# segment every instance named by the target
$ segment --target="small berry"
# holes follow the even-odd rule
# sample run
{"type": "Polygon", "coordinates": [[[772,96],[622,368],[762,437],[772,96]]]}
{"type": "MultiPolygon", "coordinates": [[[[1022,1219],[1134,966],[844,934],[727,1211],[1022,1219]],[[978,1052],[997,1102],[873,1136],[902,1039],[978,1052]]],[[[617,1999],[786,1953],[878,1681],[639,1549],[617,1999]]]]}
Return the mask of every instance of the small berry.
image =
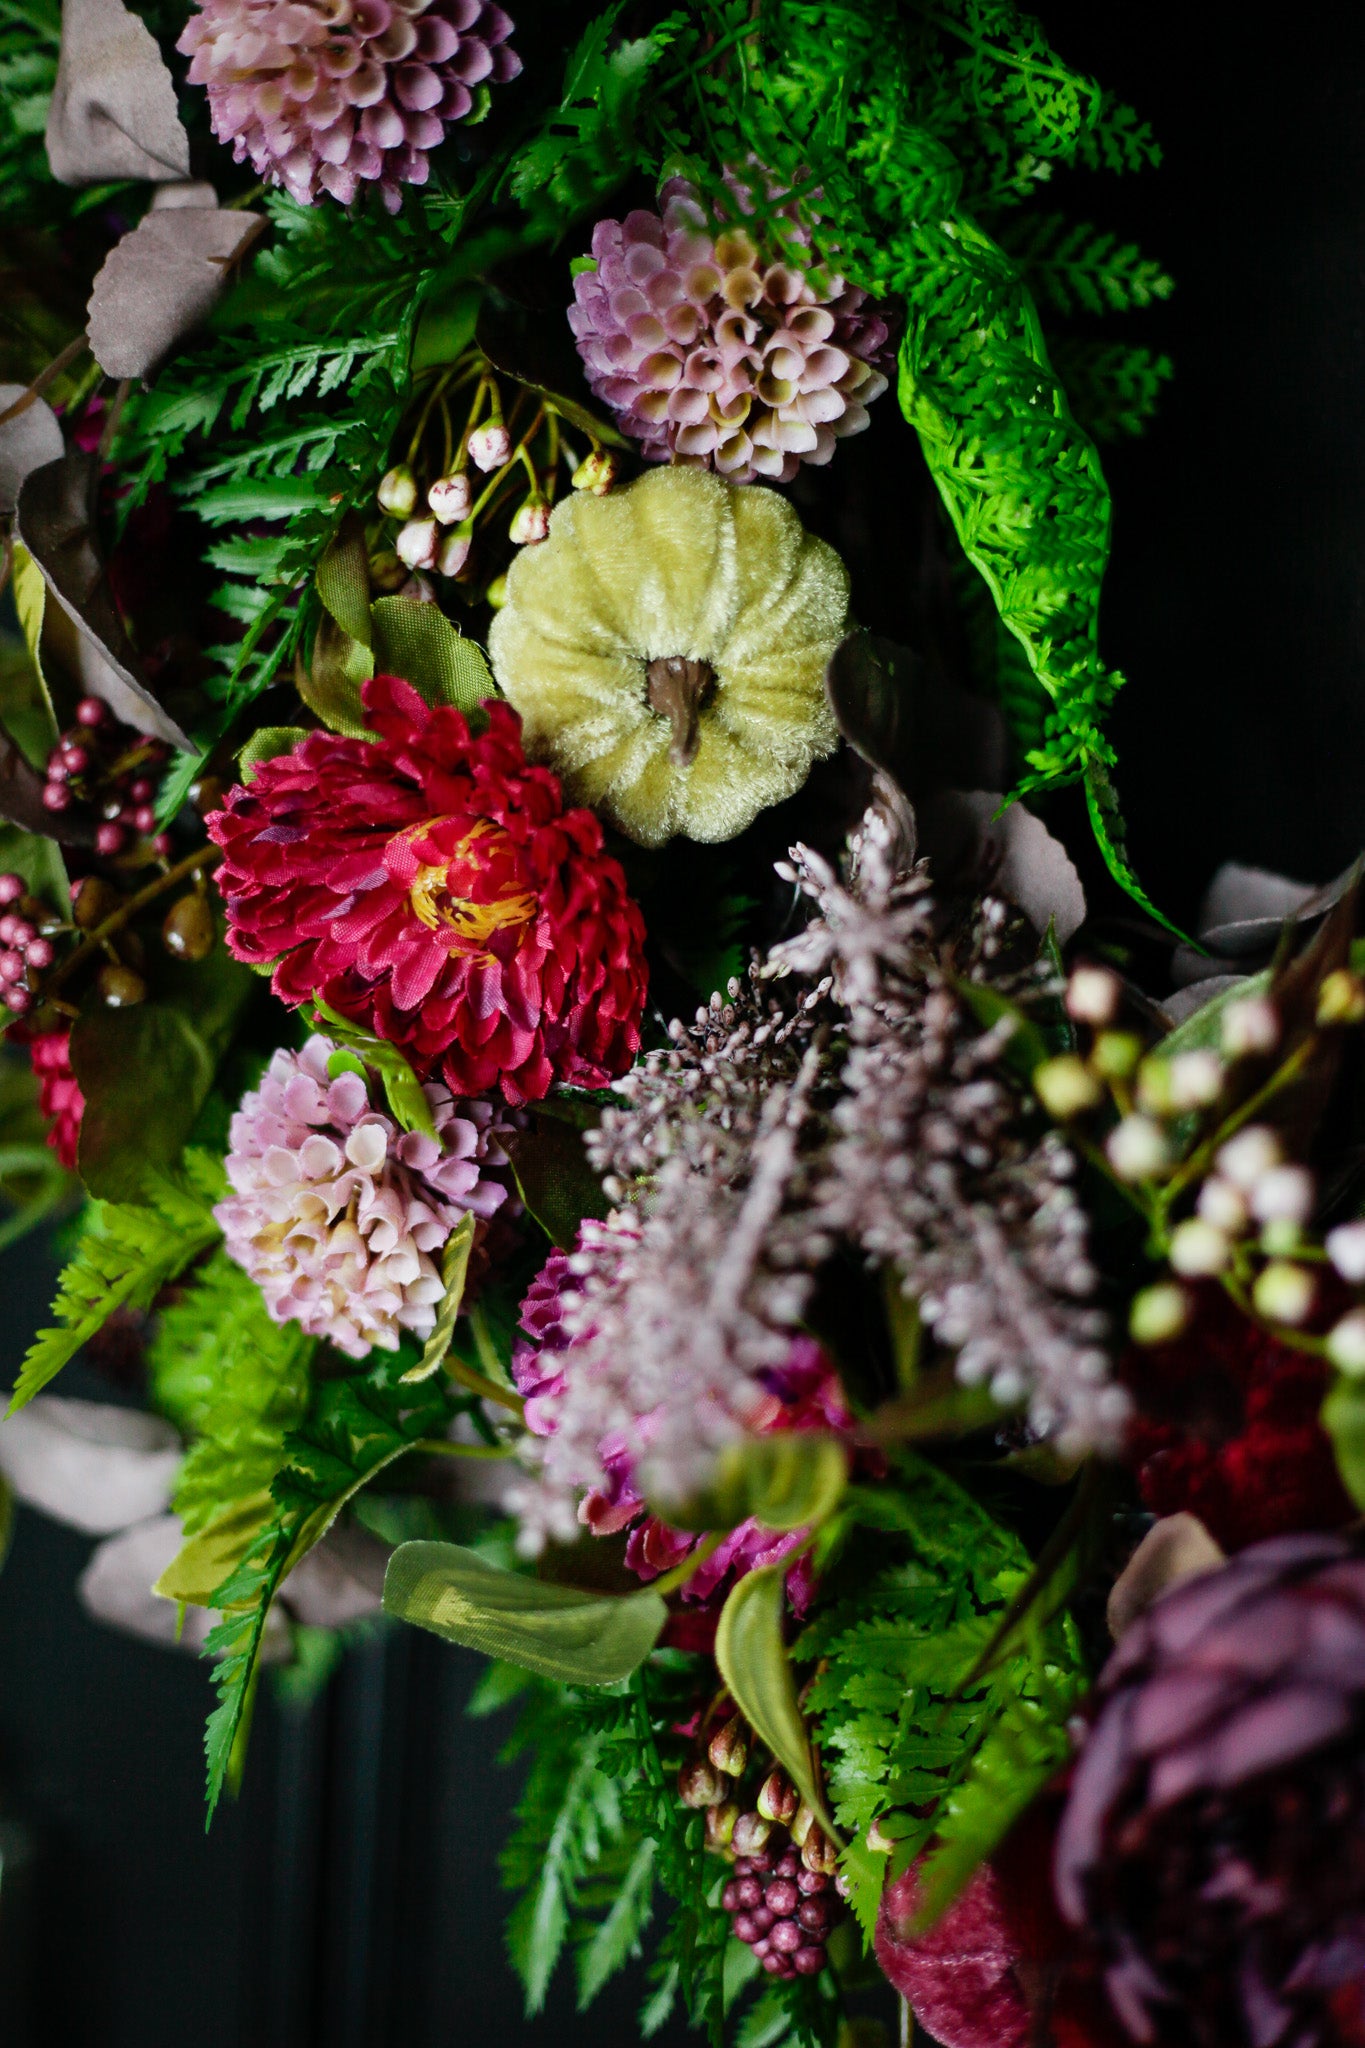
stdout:
{"type": "Polygon", "coordinates": [[[107,705],[101,699],[94,697],[85,697],[78,703],[75,716],[79,725],[88,729],[96,729],[107,723],[110,715],[107,705]]]}
{"type": "Polygon", "coordinates": [[[64,782],[49,780],[44,785],[42,800],[44,807],[55,814],[63,813],[70,808],[72,800],[71,791],[64,782]]]}
{"type": "Polygon", "coordinates": [[[128,794],[130,801],[139,805],[151,802],[155,796],[156,784],[147,776],[139,776],[129,784],[128,794]]]}
{"type": "Polygon", "coordinates": [[[6,906],[16,903],[25,893],[25,884],[22,877],[12,872],[0,873],[0,906],[6,906]]]}
{"type": "Polygon", "coordinates": [[[105,858],[112,858],[123,852],[126,844],[126,834],[123,826],[116,822],[104,822],[97,828],[95,842],[96,853],[105,858]]]}
{"type": "Polygon", "coordinates": [[[45,772],[47,780],[52,783],[65,783],[71,773],[71,769],[63,751],[59,749],[53,752],[49,758],[45,772]]]}
{"type": "Polygon", "coordinates": [[[190,961],[202,960],[212,951],[216,937],[212,912],[207,897],[202,891],[192,890],[176,902],[167,913],[162,929],[162,938],[167,951],[177,958],[190,961]]]}
{"type": "Polygon", "coordinates": [[[89,875],[81,880],[73,894],[72,907],[73,921],[80,930],[90,931],[106,920],[119,905],[121,899],[117,891],[104,877],[89,875]]]}
{"type": "Polygon", "coordinates": [[[50,939],[40,936],[30,940],[24,951],[24,959],[27,965],[41,972],[51,967],[55,958],[55,949],[50,939]]]}
{"type": "Polygon", "coordinates": [[[32,1007],[33,996],[30,990],[21,983],[14,983],[7,986],[4,999],[9,1009],[17,1015],[22,1015],[32,1007]]]}
{"type": "Polygon", "coordinates": [[[25,965],[24,957],[17,951],[7,949],[0,952],[0,982],[8,984],[18,981],[23,976],[25,965]]]}
{"type": "Polygon", "coordinates": [[[148,985],[135,970],[120,964],[110,963],[102,968],[97,978],[97,988],[102,1001],[111,1008],[135,1007],[146,999],[148,985]]]}

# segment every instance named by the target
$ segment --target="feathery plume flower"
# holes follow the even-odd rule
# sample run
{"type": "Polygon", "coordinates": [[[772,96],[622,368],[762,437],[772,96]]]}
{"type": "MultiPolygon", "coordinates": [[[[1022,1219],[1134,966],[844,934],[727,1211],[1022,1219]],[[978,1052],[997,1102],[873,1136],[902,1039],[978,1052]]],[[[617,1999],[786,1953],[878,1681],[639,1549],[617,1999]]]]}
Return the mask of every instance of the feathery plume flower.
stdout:
{"type": "Polygon", "coordinates": [[[313,204],[323,191],[349,206],[364,182],[376,182],[387,210],[398,212],[402,184],[423,185],[429,176],[428,152],[441,144],[447,124],[464,119],[474,107],[474,88],[515,79],[522,63],[506,43],[514,24],[492,0],[199,0],[200,10],[186,26],[176,47],[191,58],[189,80],[206,86],[214,134],[268,182],[281,185],[301,204],[313,204]]]}
{"type": "Polygon", "coordinates": [[[81,1123],[85,1108],[85,1098],[71,1066],[69,1029],[36,1034],[29,1042],[30,1061],[37,1081],[40,1113],[50,1124],[46,1142],[54,1151],[62,1166],[72,1171],[76,1169],[81,1123]]]}
{"type": "Polygon", "coordinates": [[[662,215],[636,209],[622,221],[602,220],[593,231],[595,269],[579,272],[569,319],[595,395],[618,413],[649,459],[713,467],[736,482],[792,479],[801,463],[827,464],[837,441],[868,426],[867,406],[887,388],[889,327],[862,292],[816,264],[799,263],[810,242],[792,208],[784,209],[780,253],[764,248],[760,230],[750,230],[754,194],[742,177],[727,175],[735,218],[712,224],[695,188],[684,177],[671,178],[661,189],[662,215]]]}
{"type": "Polygon", "coordinates": [[[1132,2040],[1188,2048],[1352,2048],[1365,2038],[1365,1563],[1359,1547],[1332,1535],[1299,1535],[1261,1543],[1168,1591],[1128,1628],[1099,1681],[1097,1714],[1074,1775],[1056,1847],[1056,1895],[1069,1922],[1089,1929],[1105,1956],[1105,1990],[1132,2040]]]}
{"type": "Polygon", "coordinates": [[[591,812],[565,809],[555,775],[524,760],[516,714],[500,702],[486,706],[487,729],[475,737],[459,710],[429,707],[404,681],[378,676],[363,687],[373,741],[314,732],[291,753],[266,761],[208,822],[209,835],[225,850],[217,881],[227,906],[229,947],[240,960],[275,964],[273,988],[290,1005],[317,997],[404,1048],[424,1074],[440,1069],[452,1094],[472,1097],[498,1087],[512,1103],[542,1098],[556,1079],[589,1088],[604,1085],[628,1066],[638,1046],[646,980],[643,921],[591,812]]]}
{"type": "Polygon", "coordinates": [[[507,1199],[499,1120],[488,1102],[456,1102],[439,1083],[426,1086],[437,1136],[403,1131],[371,1105],[365,1080],[352,1069],[330,1074],[331,1041],[314,1035],[299,1053],[277,1050],[258,1090],[247,1093],[232,1120],[226,1170],[233,1193],[215,1209],[229,1255],[258,1283],[275,1322],[296,1321],[308,1334],[326,1338],[351,1357],[363,1357],[373,1346],[393,1350],[404,1330],[424,1339],[432,1330],[444,1284],[435,1258],[464,1214],[490,1219],[507,1199]]]}
{"type": "MultiPolygon", "coordinates": [[[[527,1292],[519,1318],[523,1335],[513,1351],[512,1374],[526,1401],[525,1422],[550,1455],[562,1421],[580,1437],[574,1455],[582,1457],[581,1410],[598,1407],[597,1392],[588,1381],[602,1363],[590,1329],[582,1330],[575,1312],[584,1293],[581,1269],[589,1261],[611,1262],[639,1240],[630,1220],[618,1215],[605,1224],[585,1221],[573,1256],[555,1249],[527,1292]]],[[[677,1531],[649,1511],[635,1480],[652,1447],[651,1417],[622,1414],[595,1446],[595,1475],[578,1503],[576,1520],[600,1536],[629,1529],[625,1563],[644,1580],[654,1579],[686,1558],[701,1540],[693,1533],[677,1531]]],[[[763,1398],[748,1410],[747,1429],[756,1434],[815,1429],[845,1432],[852,1426],[837,1378],[819,1344],[805,1335],[788,1338],[785,1360],[763,1375],[763,1398]]],[[[804,1531],[774,1533],[750,1518],[737,1526],[686,1582],[684,1598],[705,1602],[724,1581],[781,1560],[802,1543],[804,1531]]],[[[574,1534],[565,1496],[547,1527],[536,1521],[532,1488],[514,1484],[508,1505],[522,1516],[528,1545],[546,1534],[574,1534]]],[[[793,1571],[788,1587],[798,1614],[804,1611],[813,1584],[803,1559],[793,1571]]]]}

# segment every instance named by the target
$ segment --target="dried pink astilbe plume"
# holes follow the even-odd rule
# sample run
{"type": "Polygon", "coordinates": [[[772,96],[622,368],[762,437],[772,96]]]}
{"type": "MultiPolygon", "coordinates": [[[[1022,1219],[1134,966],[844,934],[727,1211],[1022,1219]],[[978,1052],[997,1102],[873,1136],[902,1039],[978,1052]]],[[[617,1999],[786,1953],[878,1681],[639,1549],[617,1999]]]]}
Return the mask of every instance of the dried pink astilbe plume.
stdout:
{"type": "Polygon", "coordinates": [[[465,1214],[489,1220],[507,1200],[500,1124],[488,1102],[456,1102],[439,1083],[426,1086],[437,1136],[405,1131],[371,1105],[365,1080],[355,1071],[327,1072],[334,1045],[317,1035],[299,1053],[277,1050],[258,1090],[247,1094],[232,1121],[226,1169],[233,1194],[215,1209],[229,1255],[258,1283],[275,1322],[295,1321],[311,1335],[324,1337],[350,1356],[363,1357],[373,1346],[394,1350],[404,1329],[421,1339],[430,1334],[444,1287],[435,1257],[465,1214]]]}
{"type": "Polygon", "coordinates": [[[792,479],[801,463],[827,464],[837,441],[868,426],[867,406],[888,386],[889,326],[861,290],[814,264],[805,230],[784,215],[781,249],[765,248],[762,228],[749,225],[754,196],[741,179],[729,176],[735,219],[712,224],[694,186],[677,176],[661,188],[662,216],[643,210],[596,224],[591,245],[597,268],[578,274],[569,319],[595,395],[614,409],[650,459],[710,466],[737,482],[792,479]]]}
{"type": "Polygon", "coordinates": [[[200,0],[201,11],[189,21],[176,47],[192,58],[188,78],[207,87],[214,134],[267,181],[282,185],[299,203],[312,204],[322,191],[349,205],[364,182],[376,181],[388,211],[398,211],[401,185],[427,182],[427,153],[442,141],[447,124],[465,118],[474,106],[474,87],[513,79],[522,62],[506,45],[514,24],[492,0],[200,0]]]}

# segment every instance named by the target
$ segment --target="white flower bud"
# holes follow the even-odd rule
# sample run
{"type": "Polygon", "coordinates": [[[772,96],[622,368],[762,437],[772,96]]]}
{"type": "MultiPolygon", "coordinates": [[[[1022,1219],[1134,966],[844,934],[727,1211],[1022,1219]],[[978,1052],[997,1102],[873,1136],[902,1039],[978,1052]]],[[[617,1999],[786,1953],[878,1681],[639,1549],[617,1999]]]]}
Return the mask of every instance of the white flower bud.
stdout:
{"type": "Polygon", "coordinates": [[[1144,1289],[1133,1298],[1129,1314],[1129,1331],[1135,1342],[1148,1347],[1168,1342],[1181,1335],[1189,1320],[1192,1306],[1190,1296],[1184,1288],[1172,1282],[1162,1282],[1144,1289]]]}
{"type": "Polygon", "coordinates": [[[462,530],[444,536],[439,552],[436,565],[440,573],[449,578],[454,578],[462,571],[468,559],[472,544],[470,535],[462,530]]]}
{"type": "Polygon", "coordinates": [[[1200,1216],[1228,1236],[1236,1236],[1245,1230],[1250,1220],[1246,1201],[1241,1191],[1231,1182],[1214,1174],[1203,1183],[1197,1202],[1197,1209],[1200,1216]]]}
{"type": "Polygon", "coordinates": [[[1353,1221],[1336,1227],[1327,1234],[1325,1246],[1329,1259],[1341,1278],[1353,1286],[1365,1283],[1365,1221],[1353,1221]]]}
{"type": "Polygon", "coordinates": [[[392,468],[380,482],[376,495],[381,509],[387,513],[406,519],[414,509],[417,499],[417,485],[412,470],[405,464],[392,468]]]}
{"type": "Polygon", "coordinates": [[[1066,1121],[1098,1106],[1105,1097],[1099,1081],[1076,1054],[1062,1054],[1040,1064],[1033,1072],[1032,1085],[1039,1100],[1050,1115],[1060,1121],[1066,1121]]]}
{"type": "Polygon", "coordinates": [[[1136,1114],[1124,1118],[1111,1133],[1106,1144],[1106,1151],[1111,1165],[1119,1178],[1132,1182],[1159,1177],[1171,1166],[1171,1152],[1167,1137],[1158,1124],[1147,1116],[1136,1114]]]}
{"type": "Polygon", "coordinates": [[[1266,1266],[1256,1279],[1252,1292],[1253,1304],[1258,1314],[1270,1321],[1291,1325],[1301,1324],[1311,1312],[1315,1294],[1313,1275],[1303,1267],[1278,1260],[1266,1266]]]}
{"type": "Polygon", "coordinates": [[[1216,1275],[1225,1269],[1230,1255],[1230,1245],[1226,1236],[1211,1223],[1200,1217],[1191,1217],[1181,1222],[1172,1234],[1169,1257],[1172,1269],[1183,1277],[1192,1278],[1216,1275]]]}
{"type": "Polygon", "coordinates": [[[394,546],[399,557],[411,570],[431,569],[435,566],[439,544],[439,529],[434,519],[410,520],[399,532],[394,546]]]}
{"type": "Polygon", "coordinates": [[[1121,985],[1117,976],[1109,969],[1092,966],[1080,966],[1074,970],[1067,985],[1065,1005],[1069,1015],[1077,1021],[1099,1026],[1110,1024],[1117,1014],[1121,997],[1121,985]]]}
{"type": "Polygon", "coordinates": [[[512,543],[519,546],[535,544],[543,541],[548,537],[550,518],[550,508],[542,499],[528,498],[518,509],[511,522],[509,533],[512,543]]]}
{"type": "Polygon", "coordinates": [[[1358,1308],[1349,1312],[1329,1333],[1326,1339],[1326,1350],[1328,1358],[1338,1371],[1353,1378],[1365,1378],[1365,1309],[1358,1308]]]}
{"type": "Polygon", "coordinates": [[[1173,1106],[1178,1110],[1191,1110],[1206,1107],[1216,1102],[1222,1092],[1226,1076],[1222,1061],[1212,1049],[1192,1049],[1175,1056],[1170,1063],[1170,1091],[1173,1106]]]}
{"type": "Polygon", "coordinates": [[[1259,1179],[1282,1163],[1282,1151],[1277,1137],[1267,1127],[1252,1125],[1243,1130],[1221,1148],[1217,1156],[1217,1164],[1222,1175],[1245,1193],[1249,1193],[1259,1179]]]}
{"type": "Polygon", "coordinates": [[[509,460],[511,453],[510,435],[501,419],[494,419],[474,431],[468,441],[468,455],[479,470],[486,473],[502,466],[509,460]]]}
{"type": "Polygon", "coordinates": [[[1307,1221],[1313,1209],[1315,1198],[1313,1177],[1304,1167],[1283,1164],[1262,1174],[1248,1191],[1252,1214],[1262,1223],[1288,1221],[1301,1225],[1307,1221]]]}
{"type": "Polygon", "coordinates": [[[438,478],[428,489],[427,500],[429,508],[441,525],[448,526],[453,525],[467,518],[472,507],[472,493],[468,473],[454,472],[438,478]]]}
{"type": "Polygon", "coordinates": [[[1280,1039],[1280,1020],[1274,1005],[1263,997],[1250,997],[1229,1004],[1223,1014],[1221,1034],[1223,1049],[1232,1058],[1268,1053],[1274,1050],[1280,1039]]]}

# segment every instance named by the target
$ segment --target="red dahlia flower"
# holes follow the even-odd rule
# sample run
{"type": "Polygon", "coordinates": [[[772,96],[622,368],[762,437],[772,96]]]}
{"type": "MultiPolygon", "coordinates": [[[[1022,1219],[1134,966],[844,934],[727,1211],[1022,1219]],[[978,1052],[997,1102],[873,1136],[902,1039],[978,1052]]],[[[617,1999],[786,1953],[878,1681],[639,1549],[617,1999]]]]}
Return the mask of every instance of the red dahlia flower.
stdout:
{"type": "Polygon", "coordinates": [[[512,1103],[543,1098],[554,1081],[600,1087],[627,1069],[637,1051],[646,980],[643,919],[590,811],[564,808],[558,778],[524,760],[516,714],[501,702],[487,705],[488,729],[476,737],[459,710],[429,707],[405,681],[377,676],[363,690],[373,741],[314,732],[291,753],[265,762],[207,823],[225,856],[217,878],[227,906],[230,950],[249,964],[275,962],[273,988],[290,1005],[317,997],[405,1049],[423,1075],[439,1069],[453,1094],[473,1098],[497,1085],[512,1103]]]}

